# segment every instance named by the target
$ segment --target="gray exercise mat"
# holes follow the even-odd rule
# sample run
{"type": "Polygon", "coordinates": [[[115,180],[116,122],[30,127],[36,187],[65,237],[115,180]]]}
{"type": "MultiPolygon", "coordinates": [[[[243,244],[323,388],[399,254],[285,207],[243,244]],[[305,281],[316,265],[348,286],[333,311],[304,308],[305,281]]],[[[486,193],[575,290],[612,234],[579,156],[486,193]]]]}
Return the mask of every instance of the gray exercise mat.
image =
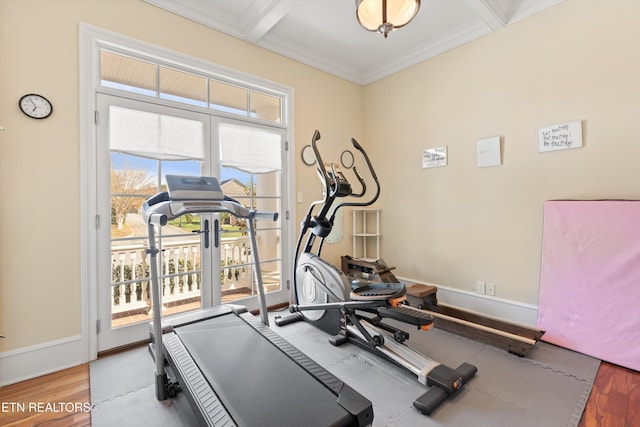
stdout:
{"type": "MultiPolygon", "coordinates": [[[[428,418],[413,408],[412,402],[426,390],[414,378],[398,368],[351,344],[335,347],[328,343],[328,334],[303,322],[280,327],[275,326],[272,321],[271,328],[335,375],[372,401],[374,412],[374,426],[536,426],[577,426],[587,400],[600,363],[596,359],[540,341],[526,358],[520,358],[498,349],[437,329],[424,332],[396,323],[411,333],[411,346],[434,359],[453,368],[464,362],[477,365],[478,373],[455,398],[448,401],[428,418]]],[[[91,362],[92,427],[116,426],[120,427],[148,425],[161,426],[186,426],[197,425],[187,401],[182,395],[168,404],[155,400],[154,379],[154,364],[146,348],[143,348],[91,362]]]]}
{"type": "Polygon", "coordinates": [[[600,364],[599,360],[540,341],[525,359],[496,348],[435,328],[424,332],[398,322],[392,322],[396,326],[409,332],[411,346],[434,360],[454,368],[466,361],[478,367],[478,373],[464,388],[459,395],[445,403],[429,417],[423,416],[412,407],[412,402],[424,392],[424,387],[401,369],[351,344],[336,348],[327,343],[328,334],[305,323],[297,323],[280,328],[273,326],[274,330],[345,382],[372,401],[374,410],[374,426],[533,426],[577,426],[579,422],[600,364]]]}
{"type": "Polygon", "coordinates": [[[148,426],[169,427],[194,426],[198,424],[184,395],[180,395],[172,401],[160,402],[155,398],[155,364],[147,348],[145,347],[97,360],[90,364],[90,382],[92,407],[91,416],[91,427],[137,427],[148,426]]]}

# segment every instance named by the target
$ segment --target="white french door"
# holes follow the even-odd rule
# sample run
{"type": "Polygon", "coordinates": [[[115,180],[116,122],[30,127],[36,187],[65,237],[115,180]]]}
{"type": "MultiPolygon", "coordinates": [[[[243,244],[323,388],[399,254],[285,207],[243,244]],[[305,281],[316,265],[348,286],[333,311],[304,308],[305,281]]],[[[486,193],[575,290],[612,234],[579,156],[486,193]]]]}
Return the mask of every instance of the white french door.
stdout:
{"type": "MultiPolygon", "coordinates": [[[[98,352],[145,339],[148,335],[148,321],[151,317],[151,288],[149,270],[149,259],[145,251],[148,245],[146,224],[142,221],[140,208],[146,198],[166,188],[164,177],[169,174],[218,176],[216,152],[211,149],[210,119],[208,115],[109,95],[97,94],[98,124],[97,129],[97,210],[100,224],[97,229],[98,317],[99,321],[98,352]]],[[[160,263],[161,285],[163,289],[163,316],[212,305],[217,298],[213,295],[212,277],[219,276],[220,264],[212,261],[219,258],[218,248],[204,241],[205,234],[199,232],[207,226],[211,229],[217,220],[213,215],[204,215],[198,218],[183,217],[158,231],[158,247],[162,248],[160,263]]]]}
{"type": "MultiPolygon", "coordinates": [[[[279,128],[242,122],[187,110],[97,93],[97,208],[99,223],[97,238],[98,352],[146,339],[151,310],[147,232],[139,208],[147,197],[166,189],[164,177],[168,174],[218,176],[225,193],[247,206],[258,210],[284,212],[287,198],[283,183],[283,168],[285,131],[279,128]],[[246,161],[261,148],[266,149],[253,164],[246,161]]],[[[182,216],[157,232],[157,246],[161,248],[160,273],[163,292],[163,316],[206,307],[228,301],[238,302],[253,310],[259,307],[246,224],[225,214],[211,214],[198,217],[182,216]]],[[[283,220],[271,223],[257,222],[257,239],[268,305],[287,301],[288,268],[282,265],[287,256],[282,244],[283,220]]]]}
{"type": "MultiPolygon", "coordinates": [[[[276,222],[260,221],[256,222],[256,238],[264,287],[268,306],[289,301],[288,288],[290,269],[290,258],[287,210],[289,194],[286,176],[286,129],[215,116],[211,116],[212,141],[219,153],[220,174],[224,193],[250,208],[265,212],[279,212],[279,218],[276,222]]],[[[229,224],[235,220],[227,216],[221,218],[220,237],[220,282],[222,302],[237,301],[251,310],[259,308],[251,255],[247,253],[249,246],[249,238],[243,230],[247,227],[229,224]]]]}

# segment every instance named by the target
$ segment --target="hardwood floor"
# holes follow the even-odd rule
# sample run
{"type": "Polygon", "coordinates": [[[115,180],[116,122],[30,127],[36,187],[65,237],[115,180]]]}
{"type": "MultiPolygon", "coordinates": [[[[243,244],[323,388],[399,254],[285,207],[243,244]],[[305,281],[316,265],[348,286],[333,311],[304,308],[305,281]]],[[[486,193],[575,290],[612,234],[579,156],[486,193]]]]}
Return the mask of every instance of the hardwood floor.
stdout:
{"type": "Polygon", "coordinates": [[[50,427],[83,427],[91,425],[90,411],[91,407],[89,380],[89,364],[84,364],[79,366],[0,388],[0,426],[11,427],[15,426],[50,427]]]}
{"type": "Polygon", "coordinates": [[[589,427],[598,426],[607,427],[611,426],[630,427],[640,426],[640,372],[602,362],[593,386],[592,391],[581,420],[579,427],[589,427]]]}
{"type": "MultiPolygon", "coordinates": [[[[86,410],[90,401],[89,374],[89,365],[86,364],[30,380],[0,388],[0,426],[13,427],[83,427],[91,425],[90,412],[86,410]]],[[[579,427],[631,427],[640,426],[640,372],[603,362],[599,370],[579,427]]]]}

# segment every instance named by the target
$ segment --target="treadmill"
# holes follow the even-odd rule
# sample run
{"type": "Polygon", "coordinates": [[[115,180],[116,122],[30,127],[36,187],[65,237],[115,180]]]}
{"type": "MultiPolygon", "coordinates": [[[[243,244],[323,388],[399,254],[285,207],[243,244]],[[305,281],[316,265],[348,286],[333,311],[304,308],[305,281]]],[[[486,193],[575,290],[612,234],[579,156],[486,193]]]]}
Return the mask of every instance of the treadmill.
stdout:
{"type": "Polygon", "coordinates": [[[168,191],[151,197],[143,205],[142,213],[148,232],[152,293],[153,321],[151,327],[152,342],[150,347],[156,363],[155,374],[156,398],[162,401],[174,396],[182,390],[203,426],[368,426],[373,422],[372,403],[269,329],[266,305],[255,236],[255,220],[277,220],[277,213],[266,213],[250,210],[237,201],[224,195],[216,178],[166,175],[168,191]],[[168,221],[185,214],[219,213],[223,211],[247,220],[260,304],[261,321],[240,305],[223,305],[161,320],[162,293],[159,281],[157,256],[160,251],[155,242],[155,227],[165,226],[168,221]],[[169,381],[167,363],[176,381],[169,381]]]}

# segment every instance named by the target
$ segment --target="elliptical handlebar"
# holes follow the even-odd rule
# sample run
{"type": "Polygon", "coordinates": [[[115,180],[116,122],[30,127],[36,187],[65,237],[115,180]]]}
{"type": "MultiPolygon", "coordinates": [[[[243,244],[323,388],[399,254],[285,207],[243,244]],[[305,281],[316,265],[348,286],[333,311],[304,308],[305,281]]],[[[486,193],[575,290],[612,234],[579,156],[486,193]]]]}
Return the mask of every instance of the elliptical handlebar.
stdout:
{"type": "Polygon", "coordinates": [[[324,182],[323,182],[326,192],[326,198],[332,197],[334,194],[329,194],[332,187],[330,184],[331,179],[333,182],[333,188],[337,189],[336,181],[335,176],[335,172],[332,180],[326,170],[321,155],[317,147],[317,141],[321,139],[320,131],[316,129],[312,137],[311,144],[314,155],[316,159],[317,168],[318,172],[322,177],[324,182]]]}
{"type": "MultiPolygon", "coordinates": [[[[330,163],[331,174],[328,173],[317,145],[317,143],[321,138],[320,132],[316,128],[311,141],[311,146],[316,160],[317,170],[323,183],[325,191],[325,198],[324,202],[326,203],[332,198],[336,197],[339,189],[338,174],[334,163],[330,163]]],[[[380,192],[380,185],[376,173],[366,152],[356,139],[350,138],[355,149],[362,155],[373,178],[376,185],[376,192],[372,199],[366,202],[355,202],[343,203],[336,207],[336,210],[344,206],[368,206],[374,203],[378,199],[380,192]]],[[[353,171],[362,188],[359,193],[352,193],[348,195],[357,198],[363,197],[367,191],[367,185],[356,166],[353,166],[353,171]]]]}
{"type": "MultiPolygon", "coordinates": [[[[374,203],[379,197],[381,188],[375,171],[367,154],[363,147],[359,144],[355,138],[351,138],[351,141],[355,149],[358,150],[363,157],[371,174],[374,181],[376,185],[376,192],[372,199],[366,202],[357,202],[343,203],[336,207],[336,210],[342,207],[347,206],[368,206],[374,203]]],[[[362,178],[357,169],[355,165],[353,169],[356,176],[360,182],[363,188],[362,192],[358,195],[353,195],[357,197],[362,197],[366,192],[366,186],[365,182],[362,178]]]]}
{"type": "Polygon", "coordinates": [[[354,147],[356,149],[362,154],[373,177],[376,182],[378,182],[377,176],[367,154],[361,145],[353,138],[351,140],[354,147]]]}
{"type": "Polygon", "coordinates": [[[366,183],[358,171],[357,167],[353,165],[353,170],[356,177],[359,181],[361,186],[361,192],[357,194],[352,194],[353,197],[357,197],[359,198],[363,196],[366,192],[367,188],[366,183]]]}

